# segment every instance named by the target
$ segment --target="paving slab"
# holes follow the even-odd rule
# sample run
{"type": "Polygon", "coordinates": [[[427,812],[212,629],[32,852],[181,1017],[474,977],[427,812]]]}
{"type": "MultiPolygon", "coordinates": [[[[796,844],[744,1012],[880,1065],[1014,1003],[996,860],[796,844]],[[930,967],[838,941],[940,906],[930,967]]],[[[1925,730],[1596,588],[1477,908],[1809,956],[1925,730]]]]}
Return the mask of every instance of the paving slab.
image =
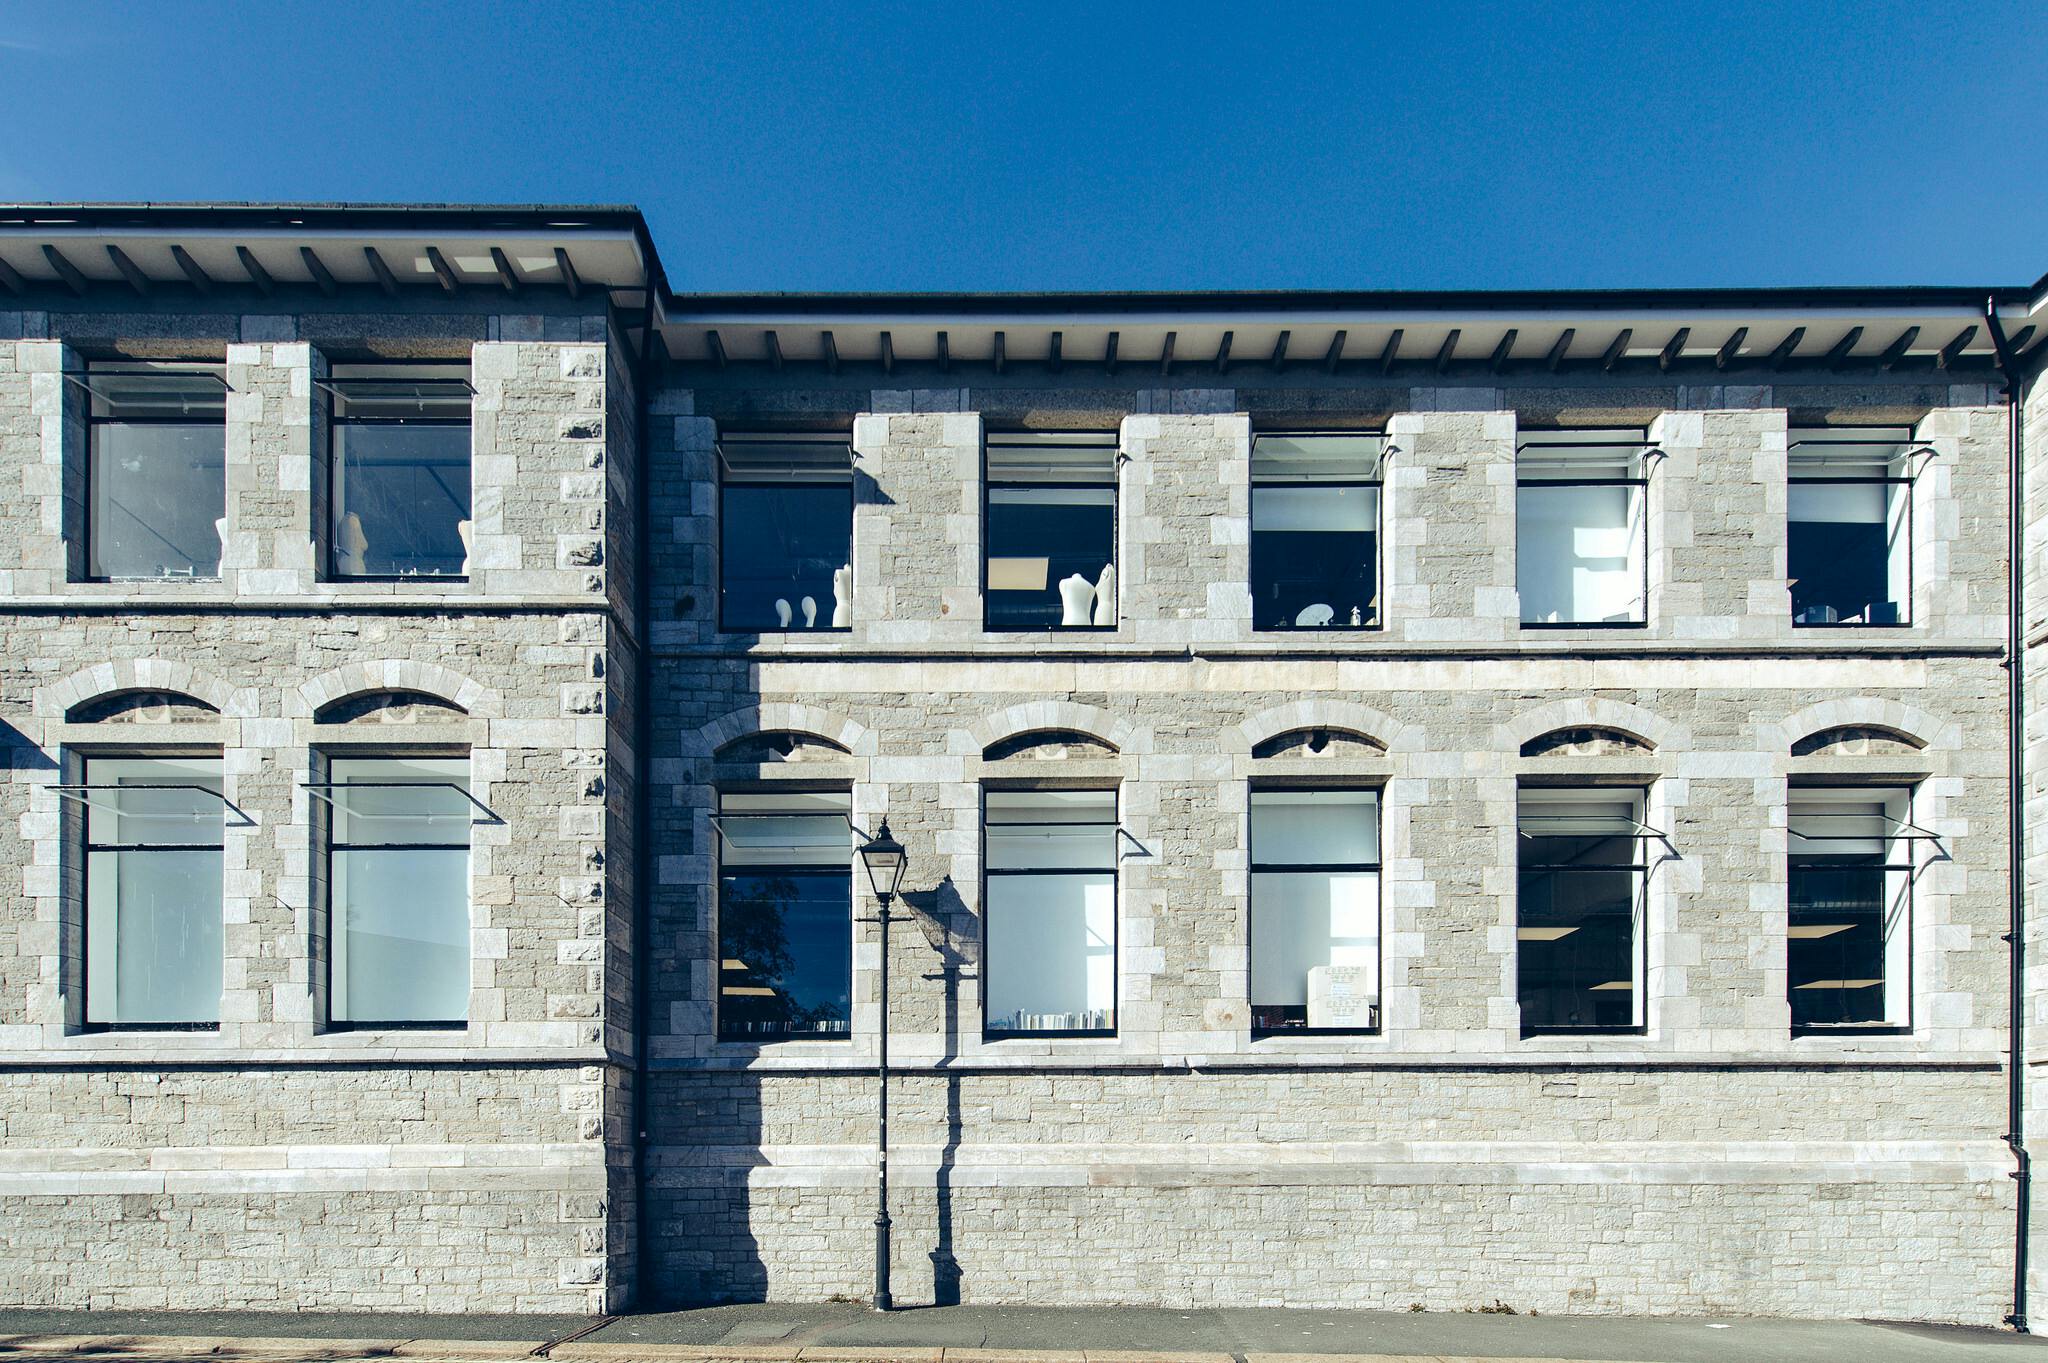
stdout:
{"type": "Polygon", "coordinates": [[[244,1339],[261,1337],[306,1340],[456,1341],[489,1343],[532,1339],[538,1345],[600,1322],[603,1317],[568,1314],[544,1315],[262,1311],[197,1312],[118,1310],[73,1311],[0,1308],[0,1337],[28,1335],[117,1336],[209,1336],[244,1339]]]}
{"type": "Polygon", "coordinates": [[[542,1351],[552,1363],[1832,1363],[2015,1363],[2048,1346],[2048,1340],[1986,1329],[1890,1322],[1349,1312],[1344,1311],[979,1307],[917,1308],[878,1315],[855,1302],[815,1305],[756,1304],[618,1317],[387,1316],[263,1313],[116,1313],[0,1312],[0,1363],[85,1363],[92,1359],[301,1363],[402,1359],[418,1363],[509,1363],[542,1351]]]}

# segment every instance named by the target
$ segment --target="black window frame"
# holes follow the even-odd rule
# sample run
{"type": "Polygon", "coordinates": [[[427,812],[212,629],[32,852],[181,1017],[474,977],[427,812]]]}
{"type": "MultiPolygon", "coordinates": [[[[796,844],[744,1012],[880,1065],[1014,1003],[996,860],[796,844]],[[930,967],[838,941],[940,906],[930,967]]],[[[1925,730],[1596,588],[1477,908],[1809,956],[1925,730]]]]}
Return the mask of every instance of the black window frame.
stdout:
{"type": "MultiPolygon", "coordinates": [[[[77,822],[79,942],[78,970],[79,998],[76,1031],[82,1034],[119,1033],[219,1033],[223,1020],[171,1022],[104,1022],[91,1020],[90,988],[92,940],[85,921],[90,912],[92,854],[97,851],[191,852],[212,851],[220,854],[225,878],[225,825],[226,811],[224,754],[220,750],[139,753],[108,749],[80,753],[81,773],[87,780],[78,787],[66,788],[75,791],[97,789],[91,779],[94,761],[152,760],[208,760],[222,763],[222,792],[209,792],[221,800],[223,807],[222,837],[212,844],[156,844],[94,843],[91,837],[91,808],[86,801],[77,822]]],[[[151,782],[132,785],[126,789],[206,789],[196,782],[151,782]]],[[[225,983],[225,896],[222,903],[223,977],[225,983]]]]}
{"type": "MultiPolygon", "coordinates": [[[[224,564],[217,558],[214,573],[207,575],[136,577],[93,573],[100,535],[94,512],[100,431],[105,426],[219,427],[222,435],[223,492],[219,520],[227,517],[226,472],[226,395],[234,391],[227,383],[225,361],[185,359],[161,362],[115,360],[87,361],[84,371],[64,375],[86,391],[86,446],[81,474],[83,541],[74,581],[88,583],[187,582],[213,584],[225,582],[224,564]],[[184,377],[202,375],[219,379],[224,397],[219,417],[151,417],[140,421],[99,415],[94,410],[100,394],[91,386],[96,375],[147,373],[184,377]]],[[[221,558],[225,558],[226,544],[220,546],[221,558]]]]}
{"type": "MultiPolygon", "coordinates": [[[[1913,532],[1916,476],[1910,473],[1879,478],[1796,475],[1791,472],[1791,457],[1801,444],[1892,444],[1901,448],[1894,458],[1902,461],[1912,458],[1918,443],[1916,433],[1908,432],[1905,438],[1885,441],[1817,438],[1802,432],[1838,432],[1847,437],[1851,432],[1881,430],[1891,433],[1901,428],[1813,427],[1792,427],[1788,433],[1787,506],[1787,534],[1788,574],[1791,528],[1795,522],[1791,515],[1789,489],[1796,486],[1904,486],[1905,591],[1899,603],[1901,618],[1890,622],[1858,621],[1801,621],[1788,599],[1788,610],[1794,629],[1836,629],[1863,630],[1911,629],[1917,569],[1915,536],[1913,532]]],[[[1788,579],[1788,598],[1792,585],[1788,579]]]]}
{"type": "Polygon", "coordinates": [[[1386,629],[1386,510],[1385,465],[1388,441],[1384,432],[1329,430],[1276,429],[1253,432],[1248,476],[1247,545],[1248,586],[1252,596],[1252,633],[1278,636],[1374,633],[1386,629]],[[1326,626],[1257,626],[1259,579],[1256,548],[1258,531],[1258,493],[1261,487],[1318,487],[1374,490],[1374,609],[1371,619],[1357,625],[1333,622],[1326,626]],[[1305,477],[1298,480],[1261,482],[1256,473],[1258,441],[1264,437],[1346,437],[1375,440],[1381,445],[1375,464],[1381,475],[1375,479],[1305,477]]]}
{"type": "Polygon", "coordinates": [[[1247,856],[1246,913],[1247,1016],[1250,1038],[1255,1041],[1295,1037],[1373,1037],[1385,1033],[1385,908],[1382,836],[1384,832],[1384,783],[1374,782],[1317,781],[1310,783],[1256,780],[1248,786],[1246,810],[1247,856]],[[1367,1028],[1259,1027],[1252,961],[1256,940],[1252,925],[1258,910],[1254,879],[1259,873],[1302,874],[1370,872],[1375,878],[1375,974],[1379,996],[1372,1009],[1373,1024],[1367,1028]],[[1368,863],[1261,863],[1257,858],[1253,798],[1260,793],[1285,790],[1300,793],[1369,793],[1373,795],[1374,845],[1380,855],[1368,863]]]}
{"type": "Polygon", "coordinates": [[[1552,631],[1582,629],[1607,630],[1647,629],[1650,624],[1650,460],[1657,451],[1643,428],[1627,427],[1619,428],[1574,428],[1554,430],[1537,427],[1518,433],[1515,486],[1517,500],[1514,549],[1519,617],[1520,574],[1523,520],[1518,500],[1524,487],[1634,487],[1642,489],[1642,555],[1640,591],[1643,619],[1628,621],[1532,621],[1517,619],[1521,630],[1552,631]],[[1640,473],[1633,478],[1525,479],[1522,473],[1522,451],[1530,446],[1521,440],[1521,435],[1583,435],[1589,438],[1580,446],[1561,440],[1532,442],[1541,448],[1597,448],[1609,446],[1633,449],[1640,473]],[[1632,443],[1597,438],[1624,434],[1641,437],[1632,443]]]}
{"type": "Polygon", "coordinates": [[[342,469],[340,432],[347,427],[408,427],[469,430],[470,434],[470,480],[468,516],[474,535],[475,515],[475,450],[474,369],[470,360],[422,360],[335,363],[332,370],[391,370],[393,375],[332,374],[319,384],[328,394],[328,420],[325,480],[325,521],[319,555],[320,579],[325,584],[424,582],[468,583],[472,573],[344,574],[338,569],[341,517],[346,514],[338,490],[342,469]],[[343,416],[339,406],[349,398],[343,386],[352,382],[404,382],[403,369],[449,369],[459,367],[465,371],[461,379],[449,374],[421,375],[418,383],[461,383],[468,391],[471,402],[469,416],[464,419],[343,416]]]}
{"type": "Polygon", "coordinates": [[[1664,837],[1641,821],[1647,813],[1650,791],[1646,784],[1633,782],[1589,783],[1517,785],[1515,830],[1517,840],[1515,928],[1517,1013],[1523,1012],[1523,940],[1520,935],[1526,926],[1523,916],[1523,878],[1530,872],[1627,872],[1635,876],[1631,954],[1635,986],[1631,1012],[1640,1012],[1641,1020],[1624,1024],[1534,1025],[1518,1016],[1520,1035],[1524,1040],[1541,1037],[1614,1036],[1647,1035],[1650,1029],[1649,940],[1653,929],[1651,876],[1655,866],[1646,844],[1664,837]],[[1636,830],[1630,836],[1636,849],[1631,863],[1537,863],[1532,866],[1521,858],[1521,841],[1535,836],[1522,831],[1522,799],[1566,793],[1631,798],[1636,813],[1629,818],[1636,830]]]}
{"type": "MultiPolygon", "coordinates": [[[[713,969],[711,1038],[719,1046],[761,1047],[803,1043],[850,1045],[854,1038],[854,1007],[858,970],[855,956],[860,918],[857,912],[850,787],[844,784],[811,786],[774,785],[769,787],[735,785],[715,787],[712,797],[714,845],[710,945],[717,968],[713,969]],[[844,1031],[799,1033],[727,1033],[725,1029],[724,978],[724,923],[726,915],[726,880],[729,874],[756,873],[764,870],[804,875],[834,875],[843,878],[847,887],[847,920],[844,938],[849,1013],[844,1031]],[[723,803],[731,796],[829,795],[845,800],[848,836],[845,861],[838,865],[819,863],[751,863],[728,867],[725,851],[727,842],[722,823],[725,818],[774,817],[772,809],[729,813],[723,803]]],[[[793,811],[799,814],[819,814],[823,811],[793,811]]]]}
{"type": "MultiPolygon", "coordinates": [[[[1795,1038],[1913,1035],[1917,1025],[1917,1004],[1913,973],[1916,933],[1918,869],[1912,837],[1899,834],[1912,831],[1912,805],[1919,791],[1914,781],[1879,782],[1865,787],[1873,798],[1896,795],[1904,798],[1907,818],[1883,836],[1888,848],[1873,869],[1902,874],[1904,894],[1903,925],[1906,937],[1901,949],[1907,976],[1896,983],[1904,1004],[1904,1022],[1844,1023],[1802,1023],[1790,1017],[1790,1035],[1795,1038]],[[1906,860],[1895,865],[1894,858],[1902,856],[1906,860]]],[[[1794,873],[1802,869],[1795,845],[1834,840],[1830,835],[1791,834],[1792,807],[1800,802],[1801,793],[1838,795],[1860,790],[1854,784],[1817,779],[1790,782],[1787,792],[1787,950],[1786,999],[1790,1012],[1794,987],[1789,966],[1790,933],[1793,926],[1792,884],[1794,873]]],[[[1888,992],[1893,982],[1885,977],[1880,989],[1888,992]]],[[[1879,903],[1880,921],[1885,906],[1879,903]]]]}
{"type": "MultiPolygon", "coordinates": [[[[981,937],[982,947],[981,1033],[984,1044],[1011,1041],[1075,1039],[1112,1040],[1118,1037],[1122,1019],[1121,992],[1121,882],[1122,792],[1120,784],[1099,784],[1059,789],[1111,795],[1112,815],[1109,824],[1042,824],[1029,826],[1054,827],[1107,827],[1111,838],[1110,891],[1112,1024],[1107,1028],[1013,1029],[992,1027],[988,1006],[988,984],[995,976],[987,921],[990,907],[988,885],[993,877],[1028,877],[1078,874],[1075,867],[1053,867],[992,870],[988,853],[988,796],[992,793],[1029,793],[1046,787],[983,782],[980,788],[981,937]]],[[[1101,868],[1080,868],[1083,873],[1101,873],[1101,868]]]]}
{"type": "MultiPolygon", "coordinates": [[[[337,844],[334,839],[336,812],[330,800],[324,801],[320,825],[322,858],[319,869],[325,903],[326,937],[323,954],[325,1007],[320,1029],[327,1032],[394,1031],[440,1032],[465,1031],[473,1024],[466,995],[464,1018],[383,1021],[335,1017],[334,943],[342,930],[334,899],[334,852],[340,850],[404,851],[453,850],[457,843],[415,843],[337,844]]],[[[369,750],[350,749],[319,752],[318,762],[323,788],[354,785],[369,788],[411,786],[432,788],[452,784],[438,781],[332,782],[332,764],[336,761],[462,760],[469,768],[461,787],[473,806],[476,802],[472,788],[474,764],[472,751],[415,750],[388,747],[369,750]]],[[[476,926],[474,884],[474,833],[458,846],[471,854],[465,906],[472,934],[476,926]]],[[[472,981],[476,956],[473,944],[468,951],[472,981]]],[[[471,982],[468,993],[473,996],[475,985],[471,982]]]]}
{"type": "MultiPolygon", "coordinates": [[[[713,451],[718,510],[713,549],[716,565],[713,612],[713,631],[722,636],[805,636],[821,634],[845,635],[853,632],[853,625],[835,626],[827,623],[811,627],[793,625],[788,628],[754,628],[731,625],[726,619],[726,566],[727,490],[732,487],[765,489],[791,486],[788,481],[734,477],[723,452],[724,441],[748,438],[815,440],[821,434],[831,434],[834,442],[846,445],[849,458],[845,479],[848,555],[847,568],[854,570],[854,519],[858,501],[854,484],[852,432],[820,432],[812,430],[780,432],[755,426],[719,432],[713,451]]],[[[854,601],[849,597],[849,616],[854,601]]]]}
{"type": "Polygon", "coordinates": [[[983,634],[1026,636],[1084,634],[1112,634],[1121,628],[1125,582],[1121,554],[1121,490],[1122,468],[1126,458],[1122,450],[1120,432],[1079,428],[1051,430],[984,430],[981,455],[981,520],[980,585],[983,634]],[[1095,490],[1106,486],[1110,493],[1110,554],[1108,565],[1116,570],[1112,620],[1108,625],[1051,625],[1043,628],[1003,628],[990,620],[990,590],[989,585],[991,492],[997,488],[1052,490],[1095,490]],[[1005,436],[1086,436],[1091,444],[1099,444],[1107,436],[1111,470],[1107,482],[1064,482],[993,479],[990,473],[989,450],[991,443],[1000,443],[1005,436]]]}

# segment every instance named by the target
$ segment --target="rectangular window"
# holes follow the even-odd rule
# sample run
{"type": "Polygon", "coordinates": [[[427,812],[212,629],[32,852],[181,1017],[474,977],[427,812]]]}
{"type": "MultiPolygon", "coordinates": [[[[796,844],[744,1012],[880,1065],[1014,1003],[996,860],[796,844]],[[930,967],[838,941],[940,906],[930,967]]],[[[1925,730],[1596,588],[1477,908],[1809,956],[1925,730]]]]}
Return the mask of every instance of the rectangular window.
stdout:
{"type": "Polygon", "coordinates": [[[1645,623],[1647,591],[1646,434],[1639,430],[1524,431],[1517,459],[1517,579],[1523,627],[1624,626],[1645,623]]]}
{"type": "Polygon", "coordinates": [[[468,794],[469,762],[461,757],[335,757],[328,762],[331,1023],[345,1027],[442,1027],[463,1025],[468,1015],[471,968],[469,872],[471,831],[477,808],[468,794]]]}
{"type": "Polygon", "coordinates": [[[1114,559],[1116,499],[1117,436],[1113,433],[1035,432],[989,434],[986,439],[986,499],[985,628],[992,631],[1115,628],[1117,616],[1114,559]]]}
{"type": "Polygon", "coordinates": [[[1381,469],[1385,441],[1375,434],[1268,434],[1254,436],[1251,457],[1251,563],[1254,630],[1371,628],[1379,623],[1381,469]]]}
{"type": "Polygon", "coordinates": [[[1023,1035],[1109,1035],[1115,1030],[1116,964],[1116,792],[1095,790],[989,790],[984,793],[985,901],[985,1032],[992,1037],[1023,1035]]]}
{"type": "Polygon", "coordinates": [[[1250,796],[1251,871],[1250,956],[1252,1031],[1256,1032],[1373,1032],[1379,1028],[1380,902],[1377,792],[1365,790],[1254,789],[1250,796]]]}
{"type": "Polygon", "coordinates": [[[844,629],[851,624],[852,449],[847,437],[839,434],[735,434],[721,436],[718,446],[720,470],[720,629],[745,632],[844,629]]]}
{"type": "Polygon", "coordinates": [[[223,981],[223,819],[221,758],[89,758],[84,765],[85,1023],[92,1028],[198,1028],[218,1025],[223,981]]]}
{"type": "Polygon", "coordinates": [[[1794,789],[1788,793],[1788,995],[1794,1032],[1838,1028],[1892,1029],[1909,1027],[1912,857],[1909,824],[1910,791],[1905,788],[1794,789]]]}
{"type": "Polygon", "coordinates": [[[1644,923],[1647,873],[1641,790],[1531,788],[1520,791],[1518,811],[1518,992],[1523,1033],[1637,1030],[1644,1026],[1644,923]]]}
{"type": "Polygon", "coordinates": [[[80,379],[89,392],[86,571],[90,579],[113,580],[219,577],[222,522],[225,517],[225,378],[222,364],[94,363],[80,379]]]}
{"type": "Polygon", "coordinates": [[[1908,624],[1911,589],[1911,480],[1908,467],[1913,435],[1910,428],[1817,428],[1791,431],[1788,458],[1788,569],[1795,626],[1876,626],[1908,624]]]}
{"type": "Polygon", "coordinates": [[[467,576],[471,529],[471,388],[467,363],[334,364],[327,387],[332,400],[329,576],[338,579],[467,576]]]}
{"type": "Polygon", "coordinates": [[[852,975],[850,796],[845,792],[730,793],[720,796],[719,954],[718,1034],[723,1040],[844,1039],[849,1035],[852,975]]]}

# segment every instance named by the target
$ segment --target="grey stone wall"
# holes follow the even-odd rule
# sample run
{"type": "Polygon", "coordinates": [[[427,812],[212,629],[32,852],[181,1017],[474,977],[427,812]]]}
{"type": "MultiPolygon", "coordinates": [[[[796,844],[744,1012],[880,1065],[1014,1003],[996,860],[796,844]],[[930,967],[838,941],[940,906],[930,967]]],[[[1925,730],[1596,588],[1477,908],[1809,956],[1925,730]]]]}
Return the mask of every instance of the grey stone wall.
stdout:
{"type": "Polygon", "coordinates": [[[885,814],[910,853],[912,927],[895,934],[889,959],[898,1289],[905,1299],[1460,1308],[1898,1315],[1992,1323],[2008,1308],[2013,1190],[2004,1142],[2003,410],[1982,385],[1481,389],[1056,389],[1031,382],[859,393],[690,374],[656,396],[652,447],[654,817],[651,1240],[662,1290],[680,1298],[853,1295],[867,1282],[879,951],[872,926],[856,928],[854,1033],[848,1042],[717,1042],[712,794],[719,786],[844,785],[861,828],[885,814]],[[984,1041],[981,1033],[979,784],[987,779],[1115,784],[1132,844],[1119,867],[1118,1028],[1114,1039],[984,1041]],[[1384,1030],[1372,1037],[1250,1038],[1246,948],[1248,784],[1321,775],[1381,785],[1384,1030]],[[1651,875],[1644,1035],[1523,1038],[1514,992],[1514,806],[1522,780],[1640,783],[1672,853],[1651,875]],[[1909,781],[1943,852],[1916,881],[1910,1035],[1792,1037],[1786,1000],[1786,787],[1812,779],[1909,781]],[[715,485],[709,451],[718,429],[845,420],[860,456],[852,638],[715,634],[715,485]],[[979,629],[979,431],[996,425],[1119,429],[1119,628],[1109,635],[988,636],[979,629]],[[1339,642],[1250,632],[1248,450],[1254,429],[1348,423],[1375,413],[1389,434],[1383,629],[1339,642]],[[1649,427],[1651,614],[1644,630],[1521,632],[1514,586],[1514,453],[1519,425],[1548,423],[1649,427]],[[1880,636],[1792,630],[1785,581],[1785,430],[1815,420],[1914,423],[1934,453],[1916,486],[1914,626],[1880,636]],[[1521,757],[1527,740],[1588,724],[1637,736],[1632,755],[1521,757]],[[719,751],[747,734],[781,729],[825,740],[785,761],[739,763],[719,751]],[[1320,725],[1365,737],[1316,756],[1252,757],[1265,738],[1320,725]],[[1087,733],[1102,749],[995,758],[1001,741],[1047,728],[1087,733]],[[1839,726],[1892,729],[1906,741],[1795,756],[1800,740],[1839,726]]]}
{"type": "Polygon", "coordinates": [[[12,869],[0,916],[0,1254],[16,1266],[0,1295],[32,1305],[580,1311],[617,1307],[631,1283],[630,1085],[634,634],[629,576],[636,428],[632,374],[603,314],[377,316],[332,309],[276,317],[22,316],[23,341],[0,341],[0,480],[28,494],[5,500],[19,532],[0,536],[0,729],[8,778],[0,788],[0,861],[12,869]],[[73,818],[52,788],[83,752],[221,751],[228,798],[249,817],[226,830],[225,987],[217,1032],[141,1033],[88,1031],[78,1010],[81,925],[73,818]],[[467,751],[474,794],[493,817],[472,827],[469,1021],[457,1030],[335,1030],[326,1025],[326,919],[318,805],[303,788],[334,749],[467,751]],[[70,580],[82,518],[70,502],[84,431],[64,369],[108,353],[226,361],[229,386],[225,560],[219,582],[94,584],[70,580]],[[469,581],[321,582],[326,410],[315,379],[332,355],[471,359],[475,548],[469,581]],[[137,690],[185,695],[193,704],[87,723],[91,702],[137,690]],[[387,691],[423,692],[434,705],[364,713],[353,702],[387,691]]]}

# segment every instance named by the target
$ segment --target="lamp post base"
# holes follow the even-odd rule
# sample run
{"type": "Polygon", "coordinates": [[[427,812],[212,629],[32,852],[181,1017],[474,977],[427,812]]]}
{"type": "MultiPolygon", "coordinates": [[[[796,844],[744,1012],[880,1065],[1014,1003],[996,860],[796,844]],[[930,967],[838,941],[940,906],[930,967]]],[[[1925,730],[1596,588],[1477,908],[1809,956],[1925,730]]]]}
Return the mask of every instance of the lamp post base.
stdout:
{"type": "Polygon", "coordinates": [[[891,1219],[884,1213],[875,1220],[875,1287],[872,1306],[876,1312],[885,1312],[893,1310],[893,1298],[890,1289],[890,1235],[892,1224],[891,1219]]]}

